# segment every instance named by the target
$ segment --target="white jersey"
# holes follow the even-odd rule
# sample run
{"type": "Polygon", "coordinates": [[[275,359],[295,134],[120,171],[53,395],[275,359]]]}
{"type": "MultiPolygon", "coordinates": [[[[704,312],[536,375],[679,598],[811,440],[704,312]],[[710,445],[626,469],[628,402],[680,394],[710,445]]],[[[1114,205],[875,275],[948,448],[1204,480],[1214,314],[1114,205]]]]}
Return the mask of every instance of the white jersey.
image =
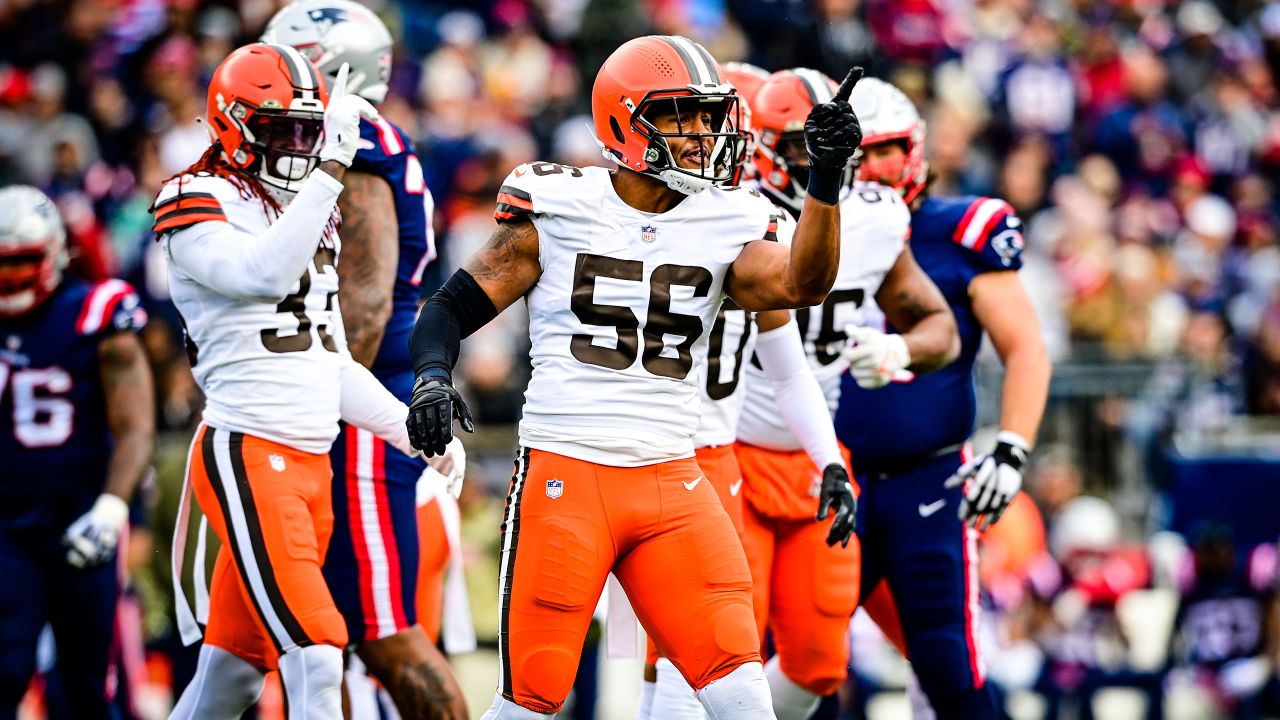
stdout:
{"type": "MultiPolygon", "coordinates": [[[[700,419],[694,442],[696,448],[725,445],[734,442],[746,395],[743,378],[744,366],[753,360],[756,337],[754,314],[741,309],[731,299],[725,298],[710,333],[707,346],[708,360],[704,367],[705,377],[700,387],[702,400],[700,419]]],[[[786,212],[778,210],[777,239],[789,246],[797,222],[786,212]]]]}
{"type": "Polygon", "coordinates": [[[766,198],[750,190],[713,188],[687,197],[667,213],[647,215],[619,199],[605,168],[572,168],[551,163],[521,164],[508,176],[499,194],[498,220],[527,216],[538,230],[541,276],[528,296],[533,371],[519,429],[521,445],[606,465],[639,466],[692,456],[708,336],[721,303],[723,283],[729,267],[747,243],[773,235],[777,224],[774,208],[766,198]]]}
{"type": "MultiPolygon", "coordinates": [[[[910,212],[898,194],[890,188],[874,183],[857,182],[844,193],[841,202],[841,252],[839,266],[833,288],[821,305],[794,311],[809,362],[827,400],[830,412],[834,413],[839,397],[840,377],[849,367],[838,350],[847,340],[842,328],[849,324],[861,324],[865,305],[874,306],[874,295],[904,249],[910,226],[910,212]]],[[[744,372],[746,398],[737,429],[737,438],[749,444],[780,451],[798,451],[803,447],[782,419],[769,378],[755,363],[748,362],[744,372]]]]}
{"type": "Polygon", "coordinates": [[[188,354],[196,380],[206,397],[204,421],[220,429],[254,435],[307,452],[326,454],[337,435],[340,403],[339,372],[343,362],[348,362],[336,295],[338,288],[336,265],[340,244],[336,231],[338,215],[335,206],[311,262],[284,299],[233,297],[213,290],[183,271],[172,261],[174,246],[216,226],[230,232],[222,222],[245,234],[262,237],[278,215],[257,198],[246,199],[231,182],[220,177],[203,175],[173,180],[162,189],[156,201],[156,227],[168,257],[170,293],[186,330],[188,354]],[[196,216],[208,225],[183,222],[196,216]]]}

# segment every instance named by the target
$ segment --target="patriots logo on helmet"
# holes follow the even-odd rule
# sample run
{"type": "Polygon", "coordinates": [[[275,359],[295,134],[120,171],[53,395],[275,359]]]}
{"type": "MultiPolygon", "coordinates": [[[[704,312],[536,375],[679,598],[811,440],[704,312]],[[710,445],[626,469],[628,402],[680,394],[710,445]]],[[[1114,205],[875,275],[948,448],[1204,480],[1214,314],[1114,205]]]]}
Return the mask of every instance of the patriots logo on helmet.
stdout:
{"type": "Polygon", "coordinates": [[[316,26],[321,35],[327,33],[331,28],[339,23],[347,21],[347,13],[345,9],[333,7],[327,7],[310,10],[308,12],[308,16],[316,26]]]}
{"type": "MultiPolygon", "coordinates": [[[[1002,232],[991,240],[991,245],[1005,266],[1010,266],[1023,250],[1025,245],[1022,233],[1018,227],[1014,226],[1002,232]]],[[[1014,224],[1015,220],[1009,224],[1014,224]]]]}

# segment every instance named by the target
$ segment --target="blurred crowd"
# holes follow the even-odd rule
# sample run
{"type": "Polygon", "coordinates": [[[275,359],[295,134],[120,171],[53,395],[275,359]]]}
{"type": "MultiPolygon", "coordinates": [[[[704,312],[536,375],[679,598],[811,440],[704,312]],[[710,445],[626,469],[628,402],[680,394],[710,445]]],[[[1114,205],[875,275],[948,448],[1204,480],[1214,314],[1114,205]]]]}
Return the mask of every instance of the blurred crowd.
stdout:
{"type": "MultiPolygon", "coordinates": [[[[744,60],[771,70],[808,65],[838,78],[855,62],[904,89],[926,117],[933,193],[993,194],[1009,200],[1026,225],[1025,278],[1055,362],[1151,362],[1147,387],[1112,420],[1148,447],[1178,431],[1220,429],[1243,415],[1280,415],[1280,251],[1276,194],[1280,187],[1280,2],[1259,0],[423,0],[371,0],[398,40],[385,115],[414,137],[436,205],[436,238],[443,258],[429,272],[429,290],[489,236],[496,190],[512,166],[538,158],[576,165],[605,164],[590,131],[590,87],[599,64],[620,42],[645,33],[683,34],[699,40],[721,61],[744,60]]],[[[254,39],[283,0],[3,0],[0,4],[0,184],[29,183],[44,189],[61,207],[79,275],[128,278],[142,293],[153,321],[143,334],[157,377],[161,426],[172,431],[180,453],[202,402],[182,351],[180,323],[167,298],[164,262],[150,230],[149,208],[162,179],[189,166],[209,144],[202,120],[208,76],[231,49],[254,39]]],[[[1185,558],[1143,548],[1125,556],[1119,531],[1053,547],[1064,509],[1081,490],[1073,459],[1041,452],[1039,509],[1027,528],[1058,561],[1042,568],[1027,558],[1007,582],[993,575],[987,587],[1008,649],[1032,640],[1044,673],[997,680],[1053,698],[1120,673],[1146,689],[1170,663],[1215,676],[1228,660],[1208,658],[1189,640],[1144,665],[1128,663],[1116,578],[1129,589],[1164,588],[1185,598],[1168,622],[1208,628],[1241,657],[1274,657],[1274,558],[1232,542],[1230,527],[1210,524],[1184,535],[1185,558]],[[1237,641],[1238,622],[1194,614],[1185,597],[1235,597],[1217,581],[1239,589],[1262,609],[1240,611],[1262,634],[1237,641]],[[1086,625],[1098,631],[1082,644],[1070,632],[1086,625]]],[[[500,427],[516,420],[529,372],[524,318],[518,305],[468,343],[459,371],[480,423],[500,427]]],[[[1273,668],[1237,669],[1226,684],[1260,694],[1273,685],[1273,668]]],[[[487,475],[471,493],[500,495],[507,460],[481,460],[476,471],[487,475]]],[[[1235,714],[1254,700],[1217,688],[1218,710],[1235,714]]],[[[477,537],[492,543],[490,504],[477,537]]],[[[182,465],[160,460],[161,477],[182,465]]]]}

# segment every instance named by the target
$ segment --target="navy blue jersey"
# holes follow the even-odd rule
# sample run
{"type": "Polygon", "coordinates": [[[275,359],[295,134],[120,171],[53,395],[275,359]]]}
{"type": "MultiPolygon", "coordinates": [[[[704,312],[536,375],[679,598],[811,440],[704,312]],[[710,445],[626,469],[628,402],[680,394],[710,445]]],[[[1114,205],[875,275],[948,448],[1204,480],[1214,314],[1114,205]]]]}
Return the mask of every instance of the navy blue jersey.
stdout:
{"type": "Polygon", "coordinates": [[[432,228],[433,198],[425,183],[422,167],[410,141],[403,131],[383,118],[373,122],[361,120],[361,142],[350,170],[378,175],[387,181],[393,194],[399,234],[399,254],[392,300],[392,311],[372,369],[373,373],[402,401],[408,402],[412,383],[412,365],[407,342],[416,317],[421,279],[426,266],[435,257],[434,232],[432,228]]]}
{"type": "Polygon", "coordinates": [[[30,527],[49,524],[66,525],[84,512],[103,489],[111,446],[98,359],[98,344],[111,333],[136,330],[146,321],[134,289],[120,279],[91,283],[68,278],[37,308],[20,317],[0,318],[0,459],[0,527],[30,527]]]}
{"type": "Polygon", "coordinates": [[[1020,221],[1009,205],[1000,199],[977,197],[940,198],[928,197],[912,214],[910,245],[916,261],[941,291],[954,313],[963,347],[955,362],[933,373],[919,375],[910,383],[893,383],[881,389],[863,390],[847,372],[842,378],[841,395],[835,419],[836,435],[851,450],[854,465],[896,465],[915,461],[966,441],[973,431],[976,415],[973,369],[984,331],[973,312],[968,291],[971,280],[983,273],[1020,269],[1023,244],[1020,221]]]}

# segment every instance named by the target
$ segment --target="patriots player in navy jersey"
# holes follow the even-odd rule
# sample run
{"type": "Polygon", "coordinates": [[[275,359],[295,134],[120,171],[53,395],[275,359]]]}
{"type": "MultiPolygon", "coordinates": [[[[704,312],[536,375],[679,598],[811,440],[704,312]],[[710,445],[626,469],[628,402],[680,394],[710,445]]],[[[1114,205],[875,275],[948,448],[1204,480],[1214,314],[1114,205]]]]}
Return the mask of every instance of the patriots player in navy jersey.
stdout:
{"type": "Polygon", "coordinates": [[[133,288],[118,279],[93,283],[62,277],[67,258],[64,227],[53,202],[33,187],[13,186],[0,190],[0,459],[0,666],[0,718],[13,719],[35,669],[38,636],[46,622],[51,625],[58,648],[58,665],[73,718],[114,718],[108,676],[118,590],[117,545],[128,516],[128,502],[149,464],[154,445],[154,414],[152,380],[144,351],[135,333],[146,320],[133,288]]]}
{"type": "MultiPolygon", "coordinates": [[[[332,450],[334,531],[323,567],[329,588],[348,625],[349,637],[370,673],[386,687],[402,717],[467,718],[466,703],[447,663],[415,620],[419,551],[416,501],[417,483],[426,465],[422,459],[396,452],[369,432],[344,423],[332,450]]],[[[338,267],[339,295],[350,353],[402,401],[409,402],[414,377],[408,338],[415,321],[423,271],[435,257],[432,199],[412,144],[405,132],[382,117],[375,121],[362,120],[357,154],[343,181],[345,188],[338,201],[342,216],[342,256],[338,267]]],[[[380,19],[365,7],[349,0],[302,0],[283,7],[269,22],[262,41],[293,46],[309,58],[331,84],[344,62],[350,66],[348,89],[377,105],[385,99],[391,67],[392,37],[380,19]]],[[[461,480],[461,458],[452,469],[455,484],[461,480]]]]}
{"type": "MultiPolygon", "coordinates": [[[[900,190],[911,211],[911,245],[918,263],[940,289],[955,316],[962,344],[960,357],[942,370],[879,389],[865,389],[846,374],[835,420],[838,438],[849,447],[863,494],[859,509],[859,532],[863,545],[862,594],[873,617],[887,624],[883,592],[872,594],[883,581],[897,611],[902,640],[922,688],[940,718],[1003,717],[988,686],[974,633],[978,603],[976,540],[980,531],[997,521],[1021,486],[1022,470],[1044,410],[1051,369],[1030,301],[1017,275],[1023,243],[1020,221],[1006,201],[983,197],[934,198],[927,194],[928,168],[923,156],[925,126],[909,99],[889,83],[872,79],[857,86],[851,101],[866,130],[859,176],[900,190]],[[976,409],[973,367],[985,331],[1005,367],[999,434],[992,452],[970,460],[967,442],[975,427],[976,409]]],[[[850,332],[898,333],[887,320],[850,332]]],[[[899,628],[885,628],[893,636],[899,628]]]]}

